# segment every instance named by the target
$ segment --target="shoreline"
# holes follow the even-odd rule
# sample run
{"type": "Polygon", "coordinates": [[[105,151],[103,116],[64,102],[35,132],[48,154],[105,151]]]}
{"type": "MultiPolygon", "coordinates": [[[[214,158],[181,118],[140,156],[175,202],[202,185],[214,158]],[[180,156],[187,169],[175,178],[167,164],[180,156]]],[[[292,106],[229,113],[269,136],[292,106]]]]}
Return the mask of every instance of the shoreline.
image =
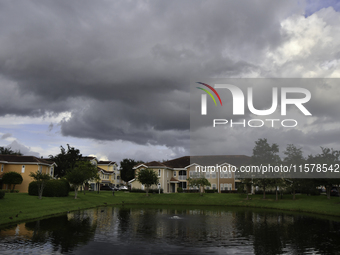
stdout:
{"type": "Polygon", "coordinates": [[[283,199],[275,201],[275,195],[267,195],[266,200],[262,199],[262,195],[252,195],[252,200],[246,200],[246,194],[228,194],[206,193],[202,196],[196,193],[151,194],[147,198],[144,193],[130,193],[116,192],[114,197],[110,191],[102,191],[98,194],[93,192],[84,193],[78,193],[78,199],[74,199],[73,192],[67,197],[44,197],[40,200],[34,196],[30,196],[26,193],[7,193],[4,198],[0,200],[0,228],[6,227],[6,226],[58,215],[73,211],[89,209],[98,207],[130,205],[135,206],[147,206],[145,205],[160,206],[224,206],[241,207],[276,210],[324,216],[340,217],[340,198],[336,197],[332,197],[328,200],[324,195],[316,196],[297,195],[297,200],[292,200],[292,195],[285,195],[283,199]]]}

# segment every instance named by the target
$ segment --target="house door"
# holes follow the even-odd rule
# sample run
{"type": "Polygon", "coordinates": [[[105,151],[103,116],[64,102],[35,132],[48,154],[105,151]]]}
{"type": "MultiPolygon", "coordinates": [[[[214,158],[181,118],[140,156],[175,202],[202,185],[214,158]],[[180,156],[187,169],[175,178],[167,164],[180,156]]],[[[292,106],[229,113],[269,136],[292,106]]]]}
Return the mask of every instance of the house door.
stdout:
{"type": "Polygon", "coordinates": [[[173,183],[171,183],[171,192],[174,193],[175,193],[175,184],[173,183]]]}

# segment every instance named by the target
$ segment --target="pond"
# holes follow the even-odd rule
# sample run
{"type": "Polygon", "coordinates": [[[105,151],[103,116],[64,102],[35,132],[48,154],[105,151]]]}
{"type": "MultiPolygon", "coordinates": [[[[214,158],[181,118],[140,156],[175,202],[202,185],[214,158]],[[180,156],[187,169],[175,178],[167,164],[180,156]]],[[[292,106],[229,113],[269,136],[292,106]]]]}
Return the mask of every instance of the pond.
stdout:
{"type": "Polygon", "coordinates": [[[121,206],[119,207],[104,207],[72,212],[64,215],[18,224],[10,227],[0,228],[0,254],[144,254],[257,254],[340,254],[340,223],[338,218],[320,217],[295,213],[243,208],[209,207],[191,207],[121,206]]]}

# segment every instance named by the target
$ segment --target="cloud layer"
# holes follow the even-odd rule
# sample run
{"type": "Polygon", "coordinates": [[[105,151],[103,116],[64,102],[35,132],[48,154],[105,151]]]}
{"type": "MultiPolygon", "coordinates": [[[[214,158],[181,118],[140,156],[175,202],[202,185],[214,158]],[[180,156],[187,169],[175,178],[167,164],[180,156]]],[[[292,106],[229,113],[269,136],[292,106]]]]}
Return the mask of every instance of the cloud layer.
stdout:
{"type": "MultiPolygon", "coordinates": [[[[85,138],[105,142],[111,141],[153,146],[155,153],[158,145],[170,149],[169,155],[176,156],[189,153],[189,83],[197,77],[339,77],[340,45],[340,15],[331,7],[318,10],[309,16],[305,16],[306,3],[298,3],[294,1],[249,1],[245,2],[235,1],[86,1],[81,2],[67,1],[45,1],[3,2],[0,6],[0,102],[0,116],[56,117],[56,121],[49,127],[50,132],[59,124],[61,133],[65,137],[85,138]],[[66,113],[70,116],[61,120],[57,117],[66,113]]],[[[323,104],[314,106],[316,116],[326,116],[323,110],[333,104],[337,96],[323,104]]],[[[248,139],[244,139],[236,154],[249,153],[248,139]]],[[[321,130],[316,135],[324,136],[321,130]]],[[[340,91],[336,87],[334,96],[340,91]]],[[[243,136],[252,138],[251,133],[243,136]]],[[[287,139],[282,136],[282,143],[287,139]]]]}

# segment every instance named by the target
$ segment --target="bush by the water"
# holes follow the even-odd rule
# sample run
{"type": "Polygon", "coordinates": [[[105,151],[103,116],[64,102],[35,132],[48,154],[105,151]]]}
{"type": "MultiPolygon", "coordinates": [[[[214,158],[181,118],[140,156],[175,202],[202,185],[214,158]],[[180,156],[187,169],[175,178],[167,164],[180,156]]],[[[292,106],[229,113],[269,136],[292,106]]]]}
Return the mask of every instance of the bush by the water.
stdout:
{"type": "MultiPolygon", "coordinates": [[[[50,180],[48,181],[47,181],[43,190],[43,196],[48,197],[62,197],[67,196],[69,195],[70,187],[69,183],[65,180],[50,180]]],[[[36,181],[34,181],[29,184],[29,195],[38,196],[38,186],[36,181]]]]}
{"type": "Polygon", "coordinates": [[[0,199],[4,198],[6,192],[2,190],[0,190],[0,199]]]}

